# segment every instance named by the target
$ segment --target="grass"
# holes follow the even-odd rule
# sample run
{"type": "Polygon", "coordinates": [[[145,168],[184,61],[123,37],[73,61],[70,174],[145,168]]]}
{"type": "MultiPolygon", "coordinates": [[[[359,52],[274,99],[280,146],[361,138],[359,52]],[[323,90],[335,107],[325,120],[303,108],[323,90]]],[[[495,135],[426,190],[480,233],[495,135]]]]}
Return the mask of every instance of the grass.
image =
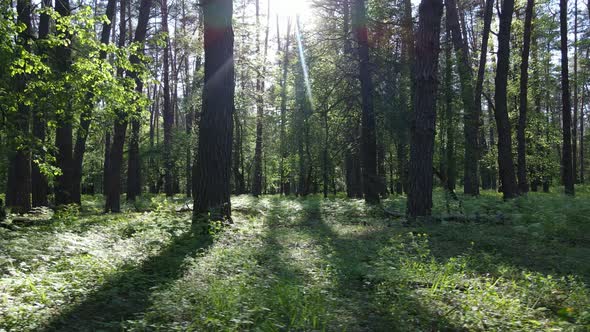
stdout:
{"type": "MultiPolygon", "coordinates": [[[[11,231],[0,228],[0,331],[242,331],[586,331],[590,330],[590,191],[582,187],[577,198],[538,194],[503,203],[496,193],[485,193],[477,199],[464,199],[462,206],[456,204],[448,209],[442,193],[435,193],[435,213],[441,215],[462,212],[476,220],[468,223],[446,222],[403,227],[401,220],[389,219],[379,207],[366,207],[362,201],[339,198],[323,199],[316,197],[301,199],[271,196],[258,199],[242,196],[233,198],[234,224],[208,237],[191,234],[190,213],[176,213],[175,209],[185,205],[185,200],[168,201],[158,196],[144,199],[121,215],[100,215],[100,197],[88,197],[82,210],[71,208],[51,216],[50,220],[11,231]],[[476,222],[478,214],[496,217],[497,222],[476,222]]],[[[383,202],[387,209],[402,211],[406,198],[394,197],[383,202]]]]}

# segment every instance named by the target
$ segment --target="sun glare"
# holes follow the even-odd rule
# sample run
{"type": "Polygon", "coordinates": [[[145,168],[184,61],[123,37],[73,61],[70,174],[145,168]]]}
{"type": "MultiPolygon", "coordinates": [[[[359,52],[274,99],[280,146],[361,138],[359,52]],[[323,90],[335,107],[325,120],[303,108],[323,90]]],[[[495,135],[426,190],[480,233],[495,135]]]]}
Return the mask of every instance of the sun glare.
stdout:
{"type": "Polygon", "coordinates": [[[297,15],[304,16],[309,15],[309,5],[308,0],[274,0],[271,2],[271,6],[274,7],[274,11],[280,16],[287,17],[293,17],[297,15]]]}

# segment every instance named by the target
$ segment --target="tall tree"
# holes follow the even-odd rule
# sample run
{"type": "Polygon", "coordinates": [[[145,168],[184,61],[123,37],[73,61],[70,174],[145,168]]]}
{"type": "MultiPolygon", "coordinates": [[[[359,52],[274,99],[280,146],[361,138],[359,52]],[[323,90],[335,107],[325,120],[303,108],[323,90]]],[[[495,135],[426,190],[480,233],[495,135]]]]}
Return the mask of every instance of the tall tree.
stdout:
{"type": "MultiPolygon", "coordinates": [[[[81,186],[84,155],[86,151],[86,144],[89,133],[94,107],[92,100],[94,96],[91,91],[86,94],[88,101],[85,109],[80,116],[80,126],[77,132],[73,158],[74,158],[74,164],[72,184],[72,200],[74,203],[81,204],[81,186]]],[[[110,39],[112,24],[116,9],[116,0],[109,0],[107,3],[106,12],[107,22],[103,23],[100,42],[103,44],[108,44],[110,39]]],[[[106,59],[107,53],[103,50],[99,56],[101,60],[106,59]]]]}
{"type": "MultiPolygon", "coordinates": [[[[6,205],[12,208],[12,212],[19,213],[27,213],[31,208],[31,151],[30,144],[28,143],[30,132],[30,107],[23,101],[19,99],[17,112],[13,117],[16,135],[11,139],[14,150],[9,167],[9,182],[11,186],[7,191],[6,205]]],[[[17,23],[24,25],[24,29],[18,33],[17,44],[25,51],[30,51],[29,42],[32,36],[31,17],[31,4],[30,0],[19,0],[16,2],[17,16],[17,23]]],[[[21,94],[25,92],[27,81],[26,73],[20,73],[15,78],[15,92],[21,94]]]]}
{"type": "MultiPolygon", "coordinates": [[[[126,132],[128,124],[128,115],[118,109],[113,132],[113,140],[110,153],[108,174],[109,176],[105,206],[105,211],[120,212],[121,176],[123,161],[124,144],[126,137],[126,132]]],[[[141,0],[137,25],[135,32],[134,42],[141,43],[145,41],[152,3],[152,0],[141,0]]],[[[136,86],[135,88],[136,92],[141,93],[143,89],[143,84],[136,72],[130,70],[126,75],[135,80],[136,86]]],[[[121,9],[120,38],[124,39],[125,33],[125,14],[124,9],[121,9]]],[[[139,65],[141,61],[138,55],[131,55],[130,62],[135,65],[139,65]]],[[[121,0],[121,8],[126,6],[125,0],[121,0]]]]}
{"type": "Polygon", "coordinates": [[[495,83],[495,118],[497,126],[498,138],[498,156],[499,172],[503,195],[505,199],[515,198],[518,194],[518,190],[512,156],[512,147],[511,126],[508,114],[507,95],[508,78],[510,62],[510,39],[511,29],[514,7],[514,0],[503,0],[499,21],[497,64],[495,83]]]}
{"type": "Polygon", "coordinates": [[[443,4],[441,0],[422,0],[419,9],[419,27],[416,35],[415,62],[415,82],[416,86],[414,100],[415,110],[411,130],[409,191],[407,205],[407,213],[411,218],[431,215],[432,205],[433,171],[434,138],[436,127],[436,100],[437,92],[438,60],[440,49],[440,28],[443,9],[443,4]]]}
{"type": "Polygon", "coordinates": [[[376,126],[373,95],[373,84],[371,76],[369,57],[369,47],[365,1],[363,0],[355,0],[353,21],[355,35],[358,46],[359,66],[359,73],[361,88],[362,107],[361,128],[361,133],[363,184],[365,201],[370,204],[378,204],[380,200],[379,195],[380,182],[377,172],[377,157],[376,126]]]}
{"type": "MultiPolygon", "coordinates": [[[[348,91],[350,98],[347,102],[349,115],[347,117],[347,124],[346,147],[344,159],[345,167],[345,179],[347,194],[348,198],[363,198],[361,159],[359,144],[359,120],[357,114],[353,108],[354,102],[354,95],[351,90],[355,88],[353,81],[349,80],[348,91]]],[[[351,0],[343,0],[343,19],[344,57],[349,61],[354,58],[354,54],[352,46],[351,33],[351,0]]]]}
{"type": "MultiPolygon", "coordinates": [[[[33,161],[31,178],[32,186],[32,207],[48,206],[48,195],[49,189],[47,177],[42,173],[38,164],[33,161]]],[[[47,128],[46,123],[47,111],[44,106],[40,106],[33,116],[33,135],[39,144],[45,144],[47,128]]],[[[39,20],[39,31],[38,35],[39,41],[43,41],[49,37],[50,16],[46,13],[41,13],[39,20]]],[[[50,8],[52,4],[51,0],[43,0],[42,4],[44,8],[50,8]]],[[[47,52],[47,48],[39,46],[39,52],[42,53],[47,52]]],[[[38,152],[41,155],[45,152],[38,152]]]]}
{"type": "MultiPolygon", "coordinates": [[[[281,152],[279,169],[280,183],[280,194],[286,194],[289,190],[287,187],[289,186],[285,169],[285,161],[288,157],[288,151],[286,139],[287,103],[287,80],[288,76],[290,44],[291,40],[290,38],[291,32],[291,20],[288,20],[287,25],[287,32],[285,44],[283,52],[281,86],[281,92],[280,96],[281,100],[280,119],[280,146],[281,152]]],[[[276,38],[280,38],[279,33],[276,38]]],[[[278,17],[277,19],[277,28],[278,26],[278,17]]]]}
{"type": "MultiPolygon", "coordinates": [[[[474,96],[474,103],[475,113],[482,115],[482,100],[483,88],[485,77],[488,52],[488,48],[489,38],[493,13],[494,0],[486,0],[485,3],[481,44],[479,64],[477,74],[474,96]]],[[[482,175],[482,184],[485,179],[487,186],[495,188],[495,171],[487,169],[485,177],[482,175]],[[494,181],[494,184],[489,183],[494,181]]],[[[482,152],[483,144],[485,144],[485,138],[480,140],[480,145],[478,148],[478,156],[482,152]]],[[[493,130],[490,128],[490,139],[493,135],[493,130]]],[[[493,140],[490,140],[490,146],[494,145],[493,140]]]]}
{"type": "Polygon", "coordinates": [[[252,194],[256,197],[262,193],[262,176],[263,142],[264,103],[265,84],[266,62],[268,48],[270,21],[270,0],[267,2],[267,20],[264,47],[264,55],[261,54],[260,39],[260,5],[259,0],[256,0],[256,53],[260,63],[258,70],[257,68],[256,91],[256,106],[257,110],[256,123],[256,138],[254,160],[254,167],[252,187],[252,194]]]}
{"type": "Polygon", "coordinates": [[[202,113],[200,123],[198,150],[194,178],[194,210],[195,221],[208,214],[208,218],[215,220],[231,218],[230,186],[233,125],[232,117],[234,109],[234,92],[235,88],[233,46],[234,42],[232,23],[233,5],[233,0],[202,0],[204,27],[205,73],[204,81],[202,113]]]}
{"type": "Polygon", "coordinates": [[[170,42],[168,24],[168,7],[167,0],[161,0],[161,30],[164,35],[165,33],[165,45],[163,51],[163,95],[164,141],[164,154],[165,190],[166,196],[170,197],[174,195],[174,178],[173,174],[174,162],[174,157],[172,153],[173,147],[174,110],[172,106],[170,90],[170,42]]]}
{"type": "Polygon", "coordinates": [[[473,75],[469,58],[469,52],[468,41],[463,36],[459,22],[456,4],[454,0],[445,0],[447,23],[450,31],[458,62],[458,69],[461,85],[461,93],[463,104],[465,110],[464,115],[465,152],[464,163],[464,193],[470,195],[479,195],[478,163],[479,158],[478,147],[479,124],[480,120],[479,108],[474,107],[473,75]]]}
{"type": "Polygon", "coordinates": [[[566,195],[575,195],[573,165],[572,136],[572,130],[571,99],[569,81],[568,42],[568,22],[567,18],[568,12],[568,5],[567,0],[560,0],[560,24],[561,46],[561,77],[562,99],[562,124],[563,136],[562,157],[563,181],[566,195]]]}
{"type": "MultiPolygon", "coordinates": [[[[73,150],[73,142],[72,138],[73,132],[73,112],[71,102],[66,94],[69,86],[66,81],[66,93],[63,98],[63,111],[57,114],[56,138],[55,143],[57,150],[57,162],[58,166],[61,170],[61,174],[56,177],[55,188],[55,200],[56,206],[73,203],[73,181],[74,177],[73,150]]],[[[71,68],[72,62],[72,51],[69,45],[64,44],[59,46],[56,51],[55,64],[55,69],[60,75],[65,77],[71,68]]],[[[55,2],[55,11],[62,17],[68,17],[71,13],[70,4],[69,0],[61,0],[55,2]]]]}
{"type": "Polygon", "coordinates": [[[520,193],[528,193],[529,187],[527,176],[526,154],[527,148],[525,132],[527,125],[528,92],[529,70],[529,60],[531,41],[532,24],[534,4],[534,0],[527,0],[525,19],[523,45],[521,57],[520,76],[520,97],[519,118],[517,131],[518,155],[517,171],[518,179],[518,185],[520,193]]]}
{"type": "Polygon", "coordinates": [[[573,102],[572,135],[572,170],[574,179],[574,183],[578,183],[578,171],[577,173],[578,165],[578,153],[577,155],[578,147],[578,142],[577,138],[578,134],[578,111],[579,103],[578,94],[579,90],[578,77],[578,1],[576,0],[574,2],[574,46],[573,87],[573,102]]]}

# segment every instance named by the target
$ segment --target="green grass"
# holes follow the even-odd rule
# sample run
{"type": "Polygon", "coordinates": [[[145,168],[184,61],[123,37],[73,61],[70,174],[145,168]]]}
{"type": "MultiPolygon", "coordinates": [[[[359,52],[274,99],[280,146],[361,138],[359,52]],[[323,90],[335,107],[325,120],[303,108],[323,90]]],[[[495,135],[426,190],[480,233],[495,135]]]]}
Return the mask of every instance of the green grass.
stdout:
{"type": "MultiPolygon", "coordinates": [[[[401,220],[389,219],[379,207],[367,208],[361,200],[265,197],[258,199],[242,196],[233,198],[234,224],[211,236],[198,236],[191,233],[190,214],[173,212],[186,203],[181,199],[170,202],[159,196],[146,198],[117,215],[100,215],[101,199],[88,197],[82,210],[71,208],[53,215],[50,220],[12,231],[0,228],[0,331],[116,331],[123,330],[134,331],[414,331],[589,331],[590,325],[590,192],[582,187],[575,199],[553,194],[534,194],[509,202],[502,202],[497,194],[490,192],[448,207],[441,192],[435,193],[435,214],[442,215],[463,212],[475,221],[467,223],[445,222],[404,227],[401,220]],[[477,222],[477,213],[495,218],[481,218],[487,222],[477,222]]],[[[403,211],[404,197],[394,197],[383,202],[386,209],[403,211]]]]}

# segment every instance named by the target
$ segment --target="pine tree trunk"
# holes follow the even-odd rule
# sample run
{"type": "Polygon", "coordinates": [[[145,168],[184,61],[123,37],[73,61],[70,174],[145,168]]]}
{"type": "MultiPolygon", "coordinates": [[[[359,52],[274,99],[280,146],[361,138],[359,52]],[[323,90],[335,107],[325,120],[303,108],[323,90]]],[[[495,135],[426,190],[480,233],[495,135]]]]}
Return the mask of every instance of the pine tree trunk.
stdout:
{"type": "Polygon", "coordinates": [[[520,97],[519,117],[517,135],[518,151],[518,161],[517,165],[518,169],[518,185],[520,193],[523,194],[528,193],[529,187],[527,176],[526,153],[527,148],[526,143],[527,112],[528,104],[529,59],[531,40],[532,22],[534,6],[534,0],[527,0],[526,12],[524,30],[523,47],[521,56],[520,89],[519,99],[520,97]]]}
{"type": "MultiPolygon", "coordinates": [[[[474,96],[474,106],[475,112],[481,116],[482,114],[482,97],[487,61],[489,36],[490,34],[493,11],[494,0],[486,0],[483,19],[483,26],[481,43],[480,56],[476,82],[474,96]]],[[[486,189],[489,189],[495,187],[495,170],[491,169],[486,169],[485,181],[487,182],[486,189]]],[[[481,139],[481,143],[478,147],[478,158],[483,150],[483,144],[485,144],[485,139],[481,139]]],[[[490,140],[490,147],[494,144],[490,140]]],[[[481,135],[485,137],[485,133],[481,135]]],[[[484,176],[482,173],[482,181],[484,176]]]]}
{"type": "Polygon", "coordinates": [[[518,190],[512,156],[512,142],[510,121],[508,116],[507,95],[507,89],[510,60],[510,38],[512,19],[514,8],[514,0],[504,0],[502,6],[498,37],[497,66],[495,82],[495,117],[497,126],[498,138],[498,160],[501,185],[504,199],[510,199],[518,196],[518,190]]]}
{"type": "Polygon", "coordinates": [[[422,0],[419,9],[419,27],[416,37],[415,60],[415,79],[416,87],[414,100],[415,112],[411,132],[409,179],[409,191],[407,205],[407,214],[412,218],[431,215],[432,206],[433,172],[434,139],[436,127],[436,108],[438,63],[440,38],[440,28],[443,9],[443,4],[441,0],[422,0]]]}
{"type": "Polygon", "coordinates": [[[560,0],[560,23],[561,45],[561,74],[562,96],[562,125],[563,135],[562,158],[563,180],[565,188],[565,194],[574,196],[575,195],[573,166],[572,135],[571,100],[569,79],[568,44],[567,40],[568,36],[568,12],[567,0],[560,0]]]}
{"type": "MultiPolygon", "coordinates": [[[[55,204],[58,206],[73,203],[73,185],[74,173],[73,144],[72,140],[73,134],[72,124],[73,118],[73,111],[71,108],[71,102],[65,100],[64,111],[57,115],[56,139],[55,143],[57,150],[57,165],[61,170],[61,174],[55,178],[55,204]]],[[[62,45],[57,48],[56,53],[56,71],[62,75],[66,75],[70,70],[72,62],[71,50],[68,46],[62,45]]],[[[69,0],[63,0],[55,2],[55,9],[57,13],[63,17],[69,16],[71,12],[69,0]]],[[[66,92],[70,88],[66,86],[65,88],[66,92]]]]}
{"type": "Polygon", "coordinates": [[[447,138],[444,160],[444,169],[440,171],[444,172],[446,181],[445,185],[446,189],[453,192],[456,187],[456,166],[455,143],[455,116],[453,108],[453,65],[451,50],[452,44],[451,34],[447,21],[446,44],[444,48],[445,58],[445,74],[444,78],[445,98],[445,111],[446,133],[446,140],[447,138]]]}
{"type": "Polygon", "coordinates": [[[263,133],[264,111],[264,104],[266,61],[268,49],[268,45],[270,22],[270,0],[268,1],[267,8],[267,21],[264,46],[264,55],[261,54],[260,41],[260,13],[259,0],[256,0],[256,37],[257,51],[256,51],[258,59],[262,61],[261,67],[257,69],[256,92],[256,105],[257,109],[256,126],[256,140],[254,160],[254,173],[252,187],[252,195],[256,197],[262,194],[262,185],[263,181],[262,170],[263,148],[263,133]]]}
{"type": "Polygon", "coordinates": [[[373,84],[371,76],[369,57],[369,52],[366,10],[364,0],[355,0],[353,20],[355,28],[355,35],[358,46],[359,66],[359,73],[361,89],[362,108],[361,127],[361,147],[363,180],[363,184],[365,200],[368,204],[378,204],[380,200],[379,195],[379,180],[377,172],[377,156],[376,125],[374,109],[373,90],[373,84]]]}
{"type": "Polygon", "coordinates": [[[201,2],[203,7],[204,20],[205,82],[203,92],[203,104],[200,125],[197,159],[193,181],[195,181],[194,192],[194,217],[208,215],[208,219],[213,220],[227,219],[231,218],[230,186],[233,125],[232,116],[234,109],[234,92],[235,88],[233,51],[234,41],[232,25],[232,19],[233,7],[232,0],[206,0],[201,2]]]}
{"type": "Polygon", "coordinates": [[[578,153],[577,138],[578,116],[578,104],[579,106],[578,93],[579,88],[578,81],[578,7],[578,2],[579,1],[575,0],[574,13],[574,54],[573,93],[573,97],[572,140],[572,168],[574,183],[578,183],[578,173],[577,169],[578,160],[577,162],[578,153]]]}
{"type": "MultiPolygon", "coordinates": [[[[280,169],[280,193],[284,194],[289,190],[286,188],[288,185],[288,180],[289,176],[285,174],[285,168],[284,164],[289,155],[287,146],[286,137],[287,103],[287,81],[289,62],[290,36],[291,32],[291,21],[289,20],[287,24],[287,33],[283,57],[282,67],[281,88],[281,93],[280,98],[281,98],[280,121],[280,146],[281,150],[280,169]]],[[[278,33],[276,38],[280,38],[278,33]]]]}
{"type": "MultiPolygon", "coordinates": [[[[12,141],[14,149],[14,153],[10,161],[9,172],[8,177],[13,181],[7,191],[6,205],[11,208],[12,212],[22,214],[31,210],[31,150],[30,146],[18,146],[13,136],[12,141]]],[[[25,29],[18,34],[17,43],[26,50],[30,52],[29,40],[32,35],[31,20],[31,5],[30,0],[18,0],[16,4],[18,24],[24,25],[25,29]]],[[[30,107],[24,104],[24,102],[19,102],[17,111],[12,118],[16,131],[15,136],[25,139],[28,138],[30,130],[30,107]]],[[[15,89],[17,93],[22,93],[26,90],[27,78],[24,74],[20,74],[15,77],[15,89]]]]}
{"type": "MultiPolygon", "coordinates": [[[[41,171],[37,163],[32,163],[32,173],[31,177],[32,187],[32,207],[48,206],[48,194],[49,190],[48,181],[45,175],[41,171]]],[[[37,110],[33,117],[33,136],[42,144],[46,144],[46,122],[47,112],[43,107],[45,106],[40,106],[37,110]]],[[[40,14],[39,23],[39,40],[47,39],[49,33],[50,17],[46,14],[40,14]]],[[[43,0],[43,8],[48,8],[52,6],[51,0],[43,0]]],[[[40,52],[45,53],[46,49],[40,47],[40,52]]],[[[44,152],[40,152],[40,154],[44,154],[44,152]]]]}
{"type": "Polygon", "coordinates": [[[473,196],[479,195],[479,178],[478,173],[479,155],[478,140],[480,116],[479,109],[474,106],[473,75],[469,59],[469,53],[468,42],[463,36],[460,27],[456,4],[454,0],[445,0],[446,8],[446,17],[449,30],[450,30],[455,51],[458,61],[458,69],[461,85],[461,94],[464,110],[464,127],[465,145],[464,168],[464,193],[473,196]]]}
{"type": "Polygon", "coordinates": [[[164,154],[165,190],[166,196],[171,197],[174,195],[173,173],[174,162],[172,153],[173,147],[173,139],[174,111],[171,103],[170,86],[170,43],[168,33],[168,9],[167,0],[162,0],[161,9],[161,17],[162,15],[161,28],[162,32],[166,34],[166,38],[163,57],[163,95],[164,103],[163,108],[164,130],[164,144],[163,148],[164,154]]]}

